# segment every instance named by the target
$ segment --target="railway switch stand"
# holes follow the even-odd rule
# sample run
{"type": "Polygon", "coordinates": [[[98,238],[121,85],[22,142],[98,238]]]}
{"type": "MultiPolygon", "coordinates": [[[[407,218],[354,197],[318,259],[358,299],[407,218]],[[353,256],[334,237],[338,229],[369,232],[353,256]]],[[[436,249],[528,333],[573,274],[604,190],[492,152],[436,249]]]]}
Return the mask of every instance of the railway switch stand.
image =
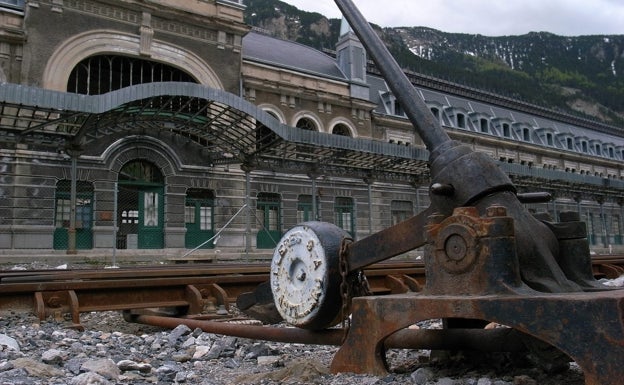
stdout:
{"type": "Polygon", "coordinates": [[[272,262],[271,288],[277,310],[286,321],[303,329],[321,330],[334,325],[351,313],[350,324],[345,339],[331,364],[332,371],[383,374],[389,370],[385,358],[386,342],[395,334],[418,321],[436,318],[444,318],[447,332],[468,331],[479,320],[506,325],[526,337],[527,341],[540,341],[565,354],[584,370],[586,385],[617,385],[624,376],[624,291],[607,288],[594,279],[584,225],[574,213],[564,213],[559,222],[536,217],[525,208],[523,201],[546,195],[520,196],[509,178],[488,156],[450,139],[424,103],[384,45],[351,0],[334,0],[404,108],[408,117],[430,152],[429,164],[432,182],[430,190],[431,206],[413,218],[361,240],[351,241],[343,231],[330,224],[317,222],[304,223],[290,230],[277,245],[272,262]],[[425,245],[426,284],[422,292],[379,296],[354,296],[354,279],[365,266],[384,260],[425,245]]]}

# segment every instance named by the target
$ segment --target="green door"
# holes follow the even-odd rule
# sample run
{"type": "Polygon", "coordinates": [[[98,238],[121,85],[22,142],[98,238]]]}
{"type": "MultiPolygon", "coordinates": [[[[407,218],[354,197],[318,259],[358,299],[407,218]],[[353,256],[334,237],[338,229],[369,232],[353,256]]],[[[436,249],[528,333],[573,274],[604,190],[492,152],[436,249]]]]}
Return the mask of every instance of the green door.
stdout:
{"type": "Polygon", "coordinates": [[[282,237],[281,228],[280,205],[280,198],[279,194],[265,193],[258,194],[257,209],[257,215],[258,219],[261,223],[262,227],[258,233],[256,241],[258,249],[270,249],[274,248],[282,237]]]}
{"type": "Polygon", "coordinates": [[[156,249],[164,247],[163,224],[164,212],[163,205],[164,201],[163,196],[163,187],[150,187],[144,186],[139,189],[139,215],[138,238],[138,247],[141,249],[156,249]]]}
{"type": "Polygon", "coordinates": [[[185,207],[185,224],[186,228],[185,243],[186,248],[194,248],[198,247],[205,248],[214,248],[215,239],[208,242],[215,235],[214,228],[214,199],[196,199],[187,197],[185,207]]]}

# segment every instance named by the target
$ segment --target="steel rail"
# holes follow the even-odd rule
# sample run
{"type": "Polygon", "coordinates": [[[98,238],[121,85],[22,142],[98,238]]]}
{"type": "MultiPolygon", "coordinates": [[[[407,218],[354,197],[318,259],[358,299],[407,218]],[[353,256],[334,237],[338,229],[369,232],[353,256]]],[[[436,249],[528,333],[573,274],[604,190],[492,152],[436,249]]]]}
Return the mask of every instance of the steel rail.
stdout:
{"type": "MultiPolygon", "coordinates": [[[[59,317],[70,313],[75,326],[80,324],[79,314],[83,312],[153,308],[175,308],[178,315],[199,314],[206,308],[228,308],[240,294],[252,291],[260,284],[269,280],[270,266],[266,264],[195,264],[185,265],[107,269],[93,269],[62,271],[0,271],[0,309],[28,312],[33,311],[41,320],[51,316],[59,317]]],[[[373,294],[401,293],[418,288],[424,275],[424,268],[420,262],[393,262],[373,265],[365,271],[373,294]]]]}
{"type": "MultiPolygon", "coordinates": [[[[181,315],[199,313],[205,308],[227,308],[243,293],[252,291],[260,284],[269,280],[270,266],[265,263],[243,264],[224,263],[220,264],[204,264],[148,266],[114,269],[42,270],[26,271],[0,271],[0,309],[35,313],[41,320],[52,315],[58,317],[64,314],[71,314],[74,323],[79,325],[79,314],[83,312],[153,308],[173,308],[181,315]]],[[[420,291],[426,280],[423,261],[399,262],[390,261],[372,265],[364,270],[373,295],[381,295],[420,291]]],[[[616,278],[624,274],[624,256],[614,255],[599,255],[592,258],[594,275],[598,278],[616,278]]]]}

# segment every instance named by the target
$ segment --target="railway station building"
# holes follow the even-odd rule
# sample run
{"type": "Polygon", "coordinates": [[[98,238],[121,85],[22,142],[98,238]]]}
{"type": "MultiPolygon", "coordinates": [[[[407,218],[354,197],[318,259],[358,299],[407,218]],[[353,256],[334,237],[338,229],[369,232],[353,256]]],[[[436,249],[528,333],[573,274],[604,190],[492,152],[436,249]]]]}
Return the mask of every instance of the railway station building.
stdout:
{"type": "MultiPolygon", "coordinates": [[[[281,235],[299,222],[317,220],[335,223],[357,240],[406,219],[429,207],[428,151],[353,32],[344,24],[333,55],[263,34],[243,22],[243,0],[0,0],[0,255],[55,255],[76,254],[92,257],[112,254],[164,256],[173,259],[208,259],[270,256],[281,235]]],[[[414,73],[407,74],[422,98],[449,135],[494,158],[521,192],[550,192],[551,202],[531,204],[530,209],[557,218],[562,211],[578,211],[587,225],[591,249],[597,253],[624,252],[624,128],[560,112],[414,73]]]]}

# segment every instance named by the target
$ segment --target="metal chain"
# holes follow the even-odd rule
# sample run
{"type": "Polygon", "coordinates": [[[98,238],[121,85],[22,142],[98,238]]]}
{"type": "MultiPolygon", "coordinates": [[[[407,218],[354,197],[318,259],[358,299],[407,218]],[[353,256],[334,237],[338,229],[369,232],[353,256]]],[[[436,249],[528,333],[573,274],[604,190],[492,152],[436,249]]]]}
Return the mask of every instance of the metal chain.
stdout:
{"type": "Polygon", "coordinates": [[[339,255],[339,268],[341,277],[340,292],[342,300],[341,316],[342,322],[342,327],[344,331],[343,342],[346,338],[350,327],[350,321],[349,317],[350,307],[350,286],[348,280],[349,269],[347,248],[349,244],[353,242],[353,239],[346,237],[342,239],[339,255]]]}

